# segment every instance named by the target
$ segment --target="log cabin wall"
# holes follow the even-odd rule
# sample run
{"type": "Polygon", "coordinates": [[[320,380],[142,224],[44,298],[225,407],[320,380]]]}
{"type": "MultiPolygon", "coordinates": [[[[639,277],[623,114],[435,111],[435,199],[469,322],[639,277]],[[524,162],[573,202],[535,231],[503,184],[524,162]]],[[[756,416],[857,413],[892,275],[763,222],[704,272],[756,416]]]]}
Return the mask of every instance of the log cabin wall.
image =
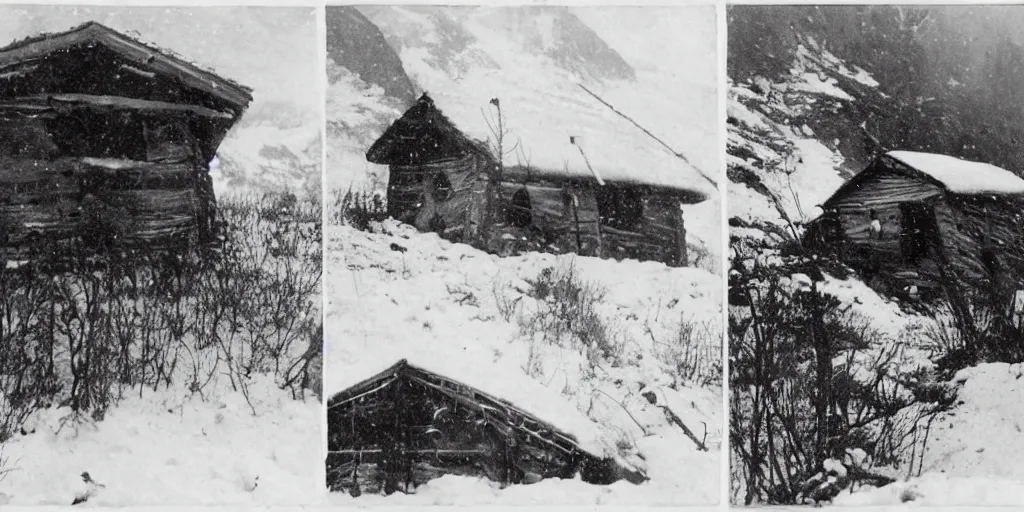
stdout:
{"type": "Polygon", "coordinates": [[[10,116],[0,122],[0,132],[22,133],[0,147],[0,182],[10,185],[0,190],[0,215],[9,231],[4,244],[6,257],[15,257],[28,251],[30,240],[41,239],[60,242],[76,235],[90,219],[90,211],[107,211],[117,224],[110,230],[120,230],[124,243],[156,247],[183,244],[212,213],[212,190],[205,165],[197,158],[198,146],[184,119],[177,116],[144,115],[128,111],[101,113],[71,108],[67,113],[34,118],[10,116]]]}
{"type": "Polygon", "coordinates": [[[949,201],[951,218],[957,221],[948,223],[946,238],[958,249],[951,259],[960,275],[968,281],[974,281],[983,276],[991,275],[998,280],[1019,283],[1024,276],[1024,256],[1018,248],[1024,247],[1024,200],[1012,197],[952,195],[949,201]],[[992,262],[986,261],[988,251],[995,264],[994,268],[990,268],[992,262]]]}
{"type": "Polygon", "coordinates": [[[685,266],[687,261],[684,224],[679,200],[672,195],[657,190],[651,187],[630,185],[605,185],[597,189],[601,221],[601,233],[604,244],[604,256],[620,259],[629,258],[645,261],[657,261],[673,266],[685,266]]]}
{"type": "Polygon", "coordinates": [[[644,261],[659,261],[675,267],[687,265],[686,233],[679,199],[672,194],[653,191],[647,187],[615,186],[619,190],[630,190],[630,194],[614,194],[611,199],[598,197],[609,185],[601,187],[589,182],[534,180],[527,184],[508,182],[502,183],[501,194],[507,218],[498,227],[489,248],[493,250],[501,246],[500,237],[521,239],[530,236],[542,239],[535,242],[545,251],[557,253],[577,253],[582,255],[612,258],[632,258],[644,261]],[[606,203],[632,199],[636,203],[627,205],[612,204],[610,208],[615,211],[631,211],[636,217],[630,229],[622,229],[622,222],[609,223],[599,210],[610,207],[606,203]],[[607,206],[599,205],[603,199],[607,206]]]}
{"type": "Polygon", "coordinates": [[[686,239],[686,231],[680,201],[673,195],[651,191],[643,197],[643,220],[639,229],[648,242],[643,249],[643,254],[646,259],[663,262],[671,266],[686,266],[688,262],[686,239]]]}
{"type": "Polygon", "coordinates": [[[437,232],[446,238],[461,241],[469,225],[477,226],[484,222],[481,203],[487,201],[480,196],[486,194],[486,184],[481,184],[481,174],[485,172],[486,161],[478,155],[468,154],[460,158],[417,165],[391,165],[388,189],[388,213],[398,220],[411,224],[423,231],[437,232]]]}
{"type": "Polygon", "coordinates": [[[853,263],[881,270],[897,271],[905,265],[902,245],[903,235],[903,221],[900,205],[907,203],[934,203],[941,198],[944,192],[940,186],[921,178],[889,173],[879,172],[860,178],[858,184],[840,197],[832,199],[827,207],[839,221],[849,249],[847,256],[853,263]],[[878,233],[872,232],[872,210],[882,229],[878,233]]]}

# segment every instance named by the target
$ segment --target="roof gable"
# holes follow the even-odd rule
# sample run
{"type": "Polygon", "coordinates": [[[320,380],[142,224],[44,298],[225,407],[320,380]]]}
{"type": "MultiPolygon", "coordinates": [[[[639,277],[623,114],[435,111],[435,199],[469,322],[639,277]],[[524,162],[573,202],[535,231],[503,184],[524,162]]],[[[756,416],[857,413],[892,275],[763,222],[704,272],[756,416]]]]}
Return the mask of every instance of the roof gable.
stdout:
{"type": "Polygon", "coordinates": [[[409,108],[399,119],[395,120],[373,144],[366,154],[366,158],[370,163],[393,165],[416,165],[456,158],[472,153],[476,153],[491,156],[482,142],[472,140],[457,128],[436,106],[433,99],[425,92],[413,107],[409,108]]]}
{"type": "Polygon", "coordinates": [[[198,67],[168,52],[143,43],[96,22],[89,22],[64,32],[34,36],[11,44],[0,49],[0,95],[4,95],[4,90],[15,77],[30,75],[46,59],[59,54],[73,52],[79,49],[101,46],[129,61],[140,75],[152,74],[172,78],[189,88],[216,99],[230,109],[237,119],[252,101],[251,89],[198,67]]]}

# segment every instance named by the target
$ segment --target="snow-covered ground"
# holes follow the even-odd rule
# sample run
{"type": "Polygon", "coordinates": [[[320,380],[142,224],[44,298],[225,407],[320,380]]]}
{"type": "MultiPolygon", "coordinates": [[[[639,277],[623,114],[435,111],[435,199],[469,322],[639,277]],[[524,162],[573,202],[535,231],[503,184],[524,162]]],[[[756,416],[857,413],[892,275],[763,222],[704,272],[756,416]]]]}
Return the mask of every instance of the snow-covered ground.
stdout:
{"type": "Polygon", "coordinates": [[[323,405],[314,397],[299,402],[276,387],[271,379],[260,377],[251,384],[250,392],[256,416],[241,392],[234,392],[226,385],[207,390],[205,400],[181,386],[129,397],[111,410],[102,422],[78,424],[61,420],[71,412],[64,407],[42,411],[27,427],[35,432],[25,436],[18,435],[3,445],[0,457],[6,459],[10,471],[0,483],[0,506],[67,506],[90,491],[80,475],[86,471],[94,481],[104,486],[87,499],[88,506],[113,507],[131,506],[284,505],[314,504],[323,499],[320,426],[323,405]]]}
{"type": "MultiPolygon", "coordinates": [[[[532,253],[503,259],[390,221],[372,224],[371,233],[334,225],[326,231],[326,273],[325,391],[328,396],[403,359],[505,398],[576,435],[586,450],[614,457],[649,474],[649,483],[598,486],[571,480],[551,480],[503,489],[486,479],[446,476],[419,487],[413,495],[330,497],[341,505],[475,505],[710,504],[720,501],[720,451],[723,421],[720,381],[706,386],[683,381],[672,354],[687,349],[679,343],[681,324],[694,326],[697,346],[691,347],[709,365],[704,373],[721,375],[722,277],[695,268],[670,268],[661,264],[532,253]],[[594,347],[570,346],[521,327],[523,318],[541,309],[528,284],[548,268],[559,274],[572,270],[580,281],[596,283],[607,291],[598,309],[620,354],[608,358],[594,357],[594,347]],[[653,391],[657,404],[669,407],[711,450],[704,453],[641,394],[653,391]]],[[[705,190],[712,200],[685,208],[688,235],[716,261],[721,255],[720,201],[701,173],[717,179],[714,8],[435,8],[402,6],[360,9],[382,32],[419,92],[427,91],[445,114],[470,135],[486,141],[489,100],[499,98],[511,143],[521,140],[522,151],[505,155],[506,162],[590,173],[568,137],[575,134],[586,153],[614,152],[612,157],[595,159],[598,175],[659,181],[705,190]],[[690,162],[678,158],[579,88],[581,83],[663,139],[690,162]],[[652,46],[634,38],[638,30],[666,43],[652,46]],[[683,29],[696,37],[671,37],[683,29]]],[[[383,190],[388,169],[365,162],[365,150],[406,107],[344,68],[329,66],[327,187],[383,190]]]]}
{"type": "Polygon", "coordinates": [[[954,410],[939,416],[933,424],[922,463],[923,473],[921,477],[895,483],[886,487],[842,494],[834,501],[838,504],[863,505],[884,505],[912,501],[917,505],[1024,506],[1024,467],[1019,460],[1024,448],[1024,364],[989,363],[961,370],[953,380],[961,385],[958,395],[959,404],[954,410]]]}
{"type": "MultiPolygon", "coordinates": [[[[695,268],[668,268],[661,264],[539,254],[502,258],[419,232],[408,226],[389,221],[375,225],[373,234],[339,226],[327,230],[327,312],[325,340],[325,390],[327,397],[403,358],[506,399],[578,436],[583,446],[599,454],[618,457],[644,470],[652,480],[639,486],[624,482],[599,487],[578,481],[549,481],[502,490],[487,480],[450,476],[429,483],[410,496],[352,498],[339,492],[331,501],[340,504],[386,503],[391,504],[652,504],[709,504],[719,501],[722,422],[721,389],[682,382],[653,339],[668,345],[684,317],[698,324],[721,325],[721,278],[695,268]],[[521,333],[515,316],[505,320],[498,305],[520,301],[520,311],[531,312],[528,279],[534,279],[546,268],[563,269],[573,264],[580,278],[608,289],[600,308],[603,318],[618,331],[624,346],[620,364],[602,360],[595,366],[581,350],[530,340],[521,333]],[[668,405],[699,438],[706,432],[710,452],[702,452],[640,393],[654,391],[659,404],[668,405]]],[[[720,359],[720,331],[713,331],[706,340],[709,357],[720,359]]]]}

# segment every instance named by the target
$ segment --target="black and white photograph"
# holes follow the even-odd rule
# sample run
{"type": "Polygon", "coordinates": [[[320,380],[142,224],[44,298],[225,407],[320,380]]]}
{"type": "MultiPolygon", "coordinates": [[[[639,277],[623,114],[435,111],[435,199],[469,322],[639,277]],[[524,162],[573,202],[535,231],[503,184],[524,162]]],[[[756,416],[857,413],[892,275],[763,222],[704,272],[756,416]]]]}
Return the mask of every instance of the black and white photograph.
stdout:
{"type": "Polygon", "coordinates": [[[933,5],[727,6],[727,151],[729,250],[729,391],[730,501],[735,505],[919,505],[966,506],[1024,505],[1024,364],[1024,320],[1019,292],[1024,286],[1024,151],[1024,6],[933,5]]]}
{"type": "Polygon", "coordinates": [[[0,264],[0,506],[103,507],[246,505],[296,505],[322,499],[322,289],[322,162],[323,92],[316,9],[257,7],[97,7],[66,5],[0,5],[0,264]]]}
{"type": "Polygon", "coordinates": [[[324,386],[327,421],[326,483],[333,505],[715,505],[722,496],[724,278],[719,87],[718,14],[715,4],[676,7],[327,6],[326,204],[324,386]]]}

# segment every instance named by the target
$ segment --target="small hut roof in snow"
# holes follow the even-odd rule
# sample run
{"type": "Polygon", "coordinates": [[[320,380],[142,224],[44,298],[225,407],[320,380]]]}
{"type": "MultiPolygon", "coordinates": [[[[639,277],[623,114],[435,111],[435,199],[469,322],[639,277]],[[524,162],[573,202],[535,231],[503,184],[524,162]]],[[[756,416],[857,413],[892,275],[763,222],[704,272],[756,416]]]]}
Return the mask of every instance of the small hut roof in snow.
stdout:
{"type": "Polygon", "coordinates": [[[940,182],[948,191],[959,194],[1024,194],[1024,180],[1009,171],[987,163],[969,161],[945,155],[905,151],[890,151],[888,155],[940,182]]]}
{"type": "Polygon", "coordinates": [[[407,378],[426,382],[440,390],[460,396],[462,400],[471,400],[479,407],[495,413],[501,410],[513,411],[526,423],[521,423],[520,427],[530,426],[534,428],[551,442],[566,450],[578,450],[597,457],[598,447],[592,443],[581,444],[577,436],[535,416],[523,408],[507,400],[499,398],[466,383],[436,373],[422,367],[411,364],[405,358],[393,365],[335,394],[328,400],[327,407],[331,411],[345,404],[385,388],[397,379],[407,378]]]}
{"type": "Polygon", "coordinates": [[[857,175],[839,188],[823,206],[827,208],[833,204],[841,197],[877,172],[900,169],[906,173],[924,177],[951,193],[962,195],[1013,195],[1024,194],[1024,180],[1009,171],[987,163],[970,161],[946,155],[907,151],[891,151],[880,157],[891,165],[883,166],[872,166],[857,175]]]}
{"type": "MultiPolygon", "coordinates": [[[[538,92],[516,91],[523,96],[499,98],[503,128],[509,132],[503,142],[505,168],[513,175],[525,174],[528,165],[530,177],[555,180],[564,179],[602,180],[611,183],[651,186],[676,195],[684,202],[693,203],[704,201],[715,193],[715,189],[700,172],[594,98],[580,89],[577,96],[537,97],[538,92]],[[511,151],[518,143],[520,150],[511,151]]],[[[388,129],[366,155],[370,162],[403,164],[403,144],[417,148],[437,144],[444,154],[459,148],[482,149],[494,158],[493,153],[483,141],[493,142],[496,113],[493,103],[463,97],[456,91],[440,91],[431,96],[426,96],[388,129]],[[417,142],[417,137],[431,137],[424,142],[417,142]]]]}
{"type": "Polygon", "coordinates": [[[399,479],[406,480],[406,489],[447,473],[481,475],[505,483],[530,482],[529,473],[539,478],[570,478],[579,473],[586,482],[606,484],[625,478],[637,484],[647,477],[623,465],[615,457],[600,457],[582,447],[575,436],[533,415],[514,404],[461,382],[410,364],[405,359],[333,396],[327,402],[328,434],[327,478],[330,489],[354,491],[383,489],[385,493],[393,492],[399,479]]]}

